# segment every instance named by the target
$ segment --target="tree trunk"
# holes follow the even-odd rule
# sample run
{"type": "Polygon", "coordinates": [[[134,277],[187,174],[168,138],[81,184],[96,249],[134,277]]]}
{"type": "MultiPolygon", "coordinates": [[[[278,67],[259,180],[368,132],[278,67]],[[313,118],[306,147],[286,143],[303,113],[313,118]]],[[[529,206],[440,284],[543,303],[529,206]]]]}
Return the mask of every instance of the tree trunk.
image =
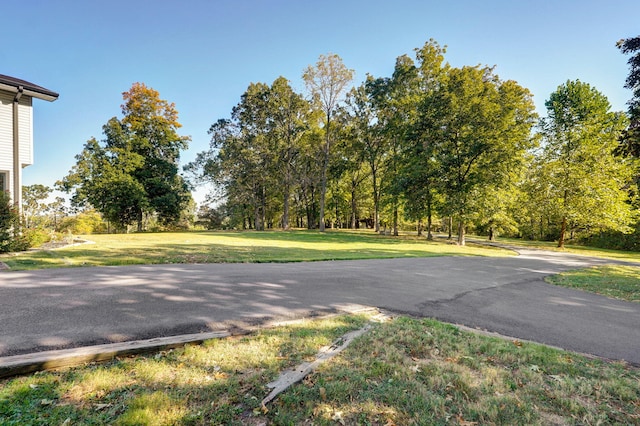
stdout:
{"type": "Polygon", "coordinates": [[[567,221],[566,217],[563,217],[561,225],[561,229],[558,244],[558,248],[564,248],[565,246],[565,238],[567,225],[567,221]]]}
{"type": "Polygon", "coordinates": [[[356,210],[357,209],[356,202],[356,191],[354,187],[352,187],[351,196],[351,229],[356,229],[356,221],[357,217],[356,210]]]}
{"type": "Polygon", "coordinates": [[[448,240],[451,240],[452,238],[453,219],[452,217],[453,216],[449,216],[448,221],[448,240]]]}
{"type": "Polygon", "coordinates": [[[327,114],[326,129],[326,135],[325,146],[323,152],[323,165],[322,169],[321,190],[320,211],[319,224],[319,228],[320,232],[325,232],[325,220],[324,216],[325,210],[325,205],[327,185],[327,173],[329,161],[330,143],[330,114],[327,114]]]}
{"type": "Polygon", "coordinates": [[[290,186],[287,182],[284,186],[283,203],[283,207],[282,230],[290,230],[289,219],[289,206],[290,190],[290,186]]]}
{"type": "Polygon", "coordinates": [[[458,228],[458,245],[463,246],[465,246],[466,242],[465,241],[465,230],[464,221],[460,219],[459,221],[458,228]]]}
{"type": "Polygon", "coordinates": [[[376,172],[372,170],[373,191],[374,207],[374,229],[377,234],[380,230],[379,211],[379,196],[377,184],[377,177],[376,172]]]}
{"type": "Polygon", "coordinates": [[[394,236],[398,236],[398,205],[397,200],[394,200],[393,215],[393,234],[394,236]]]}
{"type": "Polygon", "coordinates": [[[489,229],[489,241],[495,241],[494,229],[493,226],[490,226],[489,229]]]}
{"type": "Polygon", "coordinates": [[[432,202],[430,194],[427,200],[427,240],[433,240],[432,229],[432,202]]]}
{"type": "Polygon", "coordinates": [[[417,229],[417,233],[418,237],[421,237],[423,233],[422,230],[422,219],[418,219],[417,229]]]}
{"type": "Polygon", "coordinates": [[[143,214],[142,209],[139,208],[137,212],[137,230],[138,232],[142,232],[143,230],[143,214]]]}

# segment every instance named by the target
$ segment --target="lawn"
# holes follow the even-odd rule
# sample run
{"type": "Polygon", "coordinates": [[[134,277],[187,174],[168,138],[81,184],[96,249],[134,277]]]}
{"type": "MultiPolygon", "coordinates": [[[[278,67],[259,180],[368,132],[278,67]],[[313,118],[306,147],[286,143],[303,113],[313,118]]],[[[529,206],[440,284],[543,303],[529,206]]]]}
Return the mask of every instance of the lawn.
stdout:
{"type": "Polygon", "coordinates": [[[81,237],[93,243],[51,250],[30,251],[0,257],[12,270],[22,270],[82,266],[105,266],[139,264],[180,263],[253,262],[287,262],[408,257],[451,256],[501,256],[514,255],[511,251],[472,244],[462,247],[442,241],[430,242],[423,238],[408,236],[397,237],[383,236],[368,232],[335,231],[322,233],[316,231],[202,232],[150,233],[95,235],[81,237]]]}
{"type": "Polygon", "coordinates": [[[263,330],[248,336],[208,341],[203,344],[149,355],[119,359],[105,365],[88,365],[55,372],[47,372],[0,381],[0,419],[3,425],[102,425],[196,425],[201,424],[260,425],[264,424],[369,425],[498,424],[521,425],[574,424],[640,424],[640,369],[618,362],[610,363],[530,343],[498,339],[467,332],[439,322],[401,317],[375,324],[370,331],[354,341],[346,350],[276,398],[263,409],[260,402],[269,392],[267,385],[286,369],[312,359],[317,351],[348,331],[362,327],[370,319],[362,315],[311,320],[263,330]]]}
{"type": "MultiPolygon", "coordinates": [[[[567,244],[564,249],[557,248],[557,242],[539,241],[533,241],[514,238],[499,238],[497,242],[502,244],[530,248],[572,253],[581,255],[598,257],[606,259],[627,261],[640,262],[640,252],[624,251],[590,247],[581,245],[567,244]]],[[[483,237],[479,237],[475,239],[478,240],[483,237]]]]}
{"type": "Polygon", "coordinates": [[[565,272],[560,274],[548,277],[546,280],[553,284],[587,291],[618,299],[635,302],[640,302],[640,268],[638,267],[611,265],[607,265],[565,272]]]}

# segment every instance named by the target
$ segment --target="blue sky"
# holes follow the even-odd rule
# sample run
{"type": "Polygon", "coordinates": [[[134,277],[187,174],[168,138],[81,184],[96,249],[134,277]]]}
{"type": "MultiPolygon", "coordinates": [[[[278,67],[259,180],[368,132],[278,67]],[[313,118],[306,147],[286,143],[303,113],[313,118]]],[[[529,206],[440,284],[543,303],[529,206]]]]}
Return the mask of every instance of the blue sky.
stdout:
{"type": "MultiPolygon", "coordinates": [[[[120,0],[98,1],[74,0],[2,0],[0,73],[27,80],[60,93],[59,99],[52,103],[36,101],[34,107],[35,164],[24,169],[24,185],[39,183],[51,186],[68,173],[85,142],[93,136],[102,140],[101,127],[112,117],[121,115],[122,94],[135,82],[143,82],[159,91],[162,98],[175,103],[183,126],[180,134],[192,136],[190,148],[181,155],[183,165],[209,146],[208,127],[220,118],[226,118],[250,82],[272,83],[281,74],[302,92],[301,72],[322,54],[337,53],[348,67],[356,71],[355,83],[360,83],[368,73],[377,77],[390,76],[397,56],[408,54],[431,38],[447,46],[446,60],[454,66],[494,64],[501,78],[515,80],[532,91],[540,115],[545,115],[544,102],[557,87],[569,79],[579,79],[595,87],[609,98],[614,110],[624,110],[632,92],[622,87],[628,73],[627,58],[614,46],[618,39],[640,35],[640,2],[636,0],[483,0],[310,1],[306,0],[120,0]]],[[[203,189],[194,194],[197,201],[203,200],[203,189]]]]}

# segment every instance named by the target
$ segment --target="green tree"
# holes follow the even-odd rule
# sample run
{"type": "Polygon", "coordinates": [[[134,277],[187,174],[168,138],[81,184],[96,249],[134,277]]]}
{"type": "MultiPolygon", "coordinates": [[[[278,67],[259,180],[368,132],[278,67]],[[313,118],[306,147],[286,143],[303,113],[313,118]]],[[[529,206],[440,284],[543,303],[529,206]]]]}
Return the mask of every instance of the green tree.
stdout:
{"type": "Polygon", "coordinates": [[[432,220],[440,185],[440,167],[437,154],[438,146],[437,141],[438,122],[430,115],[438,109],[437,103],[440,99],[437,95],[442,88],[443,80],[450,67],[444,63],[445,49],[432,39],[421,48],[416,50],[416,62],[405,56],[397,60],[394,80],[402,89],[399,93],[399,103],[402,116],[400,127],[400,134],[403,141],[401,152],[402,160],[398,179],[405,203],[405,213],[412,219],[420,221],[426,216],[427,222],[427,238],[432,239],[432,220]]]}
{"type": "Polygon", "coordinates": [[[201,153],[185,168],[199,181],[209,181],[222,188],[222,196],[233,210],[240,211],[252,210],[254,229],[264,229],[265,225],[273,223],[278,214],[282,212],[279,222],[283,228],[288,229],[290,225],[290,205],[293,189],[298,179],[298,165],[306,131],[309,127],[311,106],[302,96],[294,92],[286,78],[280,77],[270,86],[263,83],[251,83],[237,105],[233,108],[230,119],[217,121],[208,131],[212,136],[209,150],[201,153]]]}
{"type": "Polygon", "coordinates": [[[15,240],[14,242],[15,232],[19,226],[19,216],[7,192],[3,191],[0,191],[0,253],[8,252],[14,250],[15,246],[15,240]]]}
{"type": "Polygon", "coordinates": [[[59,197],[55,197],[55,200],[47,205],[47,211],[52,215],[53,229],[57,231],[58,229],[60,220],[66,216],[67,212],[66,200],[62,197],[57,196],[59,197]]]}
{"type": "Polygon", "coordinates": [[[35,226],[38,218],[44,219],[48,207],[45,202],[53,190],[49,187],[41,184],[35,184],[22,187],[23,194],[22,205],[22,211],[24,219],[24,223],[27,228],[31,228],[35,226]]]}
{"type": "Polygon", "coordinates": [[[632,54],[628,61],[630,70],[624,87],[632,90],[633,95],[632,99],[628,102],[628,113],[630,120],[629,126],[622,134],[620,151],[640,158],[640,36],[619,40],[617,46],[623,54],[632,54]]]}
{"type": "Polygon", "coordinates": [[[376,102],[382,79],[377,80],[369,75],[366,81],[359,87],[352,89],[347,100],[352,115],[351,124],[352,136],[355,140],[355,147],[361,151],[361,155],[369,169],[371,189],[371,196],[373,203],[373,226],[376,233],[380,231],[380,212],[381,182],[383,167],[388,147],[388,140],[384,135],[384,124],[378,102],[376,102]]]}
{"type": "Polygon", "coordinates": [[[488,188],[499,188],[509,182],[514,168],[522,167],[527,150],[533,146],[531,131],[536,118],[530,92],[513,81],[501,81],[491,68],[477,67],[450,68],[439,92],[435,94],[437,98],[432,102],[430,136],[437,147],[435,151],[440,170],[446,202],[447,213],[456,216],[458,224],[458,244],[465,245],[465,227],[477,213],[474,196],[485,193],[488,188]]]}
{"type": "Polygon", "coordinates": [[[144,214],[155,214],[163,224],[168,224],[179,220],[184,209],[188,207],[191,197],[187,184],[178,173],[179,153],[188,146],[189,137],[179,135],[177,130],[181,127],[175,105],[159,98],[159,92],[140,83],[135,83],[129,91],[123,93],[122,120],[111,118],[103,128],[105,138],[101,143],[93,138],[86,143],[82,152],[76,158],[76,164],[65,178],[56,185],[67,192],[75,191],[71,202],[78,206],[92,205],[107,219],[123,227],[135,222],[139,231],[143,229],[144,214]]]}
{"type": "Polygon", "coordinates": [[[296,166],[304,141],[304,136],[310,125],[312,118],[311,104],[292,89],[288,80],[283,77],[278,77],[267,91],[267,102],[266,107],[268,116],[267,123],[268,138],[270,139],[272,148],[276,156],[275,161],[276,182],[280,182],[281,195],[283,203],[283,208],[281,224],[283,229],[290,229],[290,209],[291,195],[296,179],[296,166]]]}
{"type": "Polygon", "coordinates": [[[315,67],[309,66],[303,74],[303,79],[308,90],[319,104],[324,116],[324,140],[321,152],[322,175],[320,185],[320,207],[319,228],[322,233],[325,229],[325,222],[324,217],[327,186],[327,175],[330,159],[331,147],[334,140],[332,121],[334,115],[347,89],[353,78],[354,71],[346,68],[339,56],[335,54],[321,55],[315,67]]]}
{"type": "Polygon", "coordinates": [[[539,169],[548,188],[545,192],[549,194],[549,203],[554,206],[561,223],[557,247],[564,247],[568,228],[584,227],[591,230],[604,229],[626,229],[631,220],[631,212],[626,189],[629,185],[632,170],[628,161],[615,155],[619,137],[627,125],[626,115],[610,111],[611,106],[607,98],[588,84],[577,81],[568,81],[557,89],[546,102],[547,116],[541,123],[541,133],[544,145],[540,158],[542,164],[539,169]]]}

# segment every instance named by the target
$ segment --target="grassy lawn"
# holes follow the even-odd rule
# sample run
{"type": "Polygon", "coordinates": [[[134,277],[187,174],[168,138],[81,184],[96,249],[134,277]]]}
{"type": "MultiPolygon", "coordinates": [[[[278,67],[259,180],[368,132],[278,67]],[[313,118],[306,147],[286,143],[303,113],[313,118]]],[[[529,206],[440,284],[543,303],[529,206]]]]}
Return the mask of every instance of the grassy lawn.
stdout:
{"type": "Polygon", "coordinates": [[[471,244],[461,247],[443,242],[429,242],[422,238],[406,236],[402,237],[380,236],[370,232],[335,231],[322,233],[315,231],[268,231],[264,232],[198,232],[92,235],[83,237],[95,243],[52,250],[24,252],[0,257],[12,270],[21,270],[78,266],[96,266],[142,264],[177,263],[254,262],[284,262],[409,257],[448,256],[454,255],[499,256],[514,255],[510,251],[471,244]]]}
{"type": "MultiPolygon", "coordinates": [[[[512,238],[501,238],[496,242],[517,246],[555,251],[565,252],[608,259],[628,261],[640,262],[640,252],[636,252],[624,251],[596,248],[578,245],[574,245],[570,244],[566,245],[564,249],[559,249],[556,242],[534,241],[512,238]]],[[[476,237],[477,241],[483,237],[476,237]]]]}
{"type": "Polygon", "coordinates": [[[607,363],[539,345],[498,339],[465,332],[435,321],[400,318],[377,324],[342,353],[302,381],[281,394],[263,411],[259,402],[270,392],[266,386],[284,370],[312,358],[318,349],[350,330],[361,327],[368,319],[363,316],[341,316],[314,320],[262,331],[250,336],[210,341],[201,346],[193,346],[152,355],[120,359],[105,365],[92,365],[0,381],[0,420],[3,425],[102,425],[293,424],[342,425],[523,424],[640,424],[640,369],[621,363],[607,363]]]}
{"type": "Polygon", "coordinates": [[[640,302],[640,268],[636,267],[607,265],[578,270],[565,272],[558,275],[550,276],[546,280],[553,284],[583,290],[600,294],[609,297],[629,301],[640,302]]]}

